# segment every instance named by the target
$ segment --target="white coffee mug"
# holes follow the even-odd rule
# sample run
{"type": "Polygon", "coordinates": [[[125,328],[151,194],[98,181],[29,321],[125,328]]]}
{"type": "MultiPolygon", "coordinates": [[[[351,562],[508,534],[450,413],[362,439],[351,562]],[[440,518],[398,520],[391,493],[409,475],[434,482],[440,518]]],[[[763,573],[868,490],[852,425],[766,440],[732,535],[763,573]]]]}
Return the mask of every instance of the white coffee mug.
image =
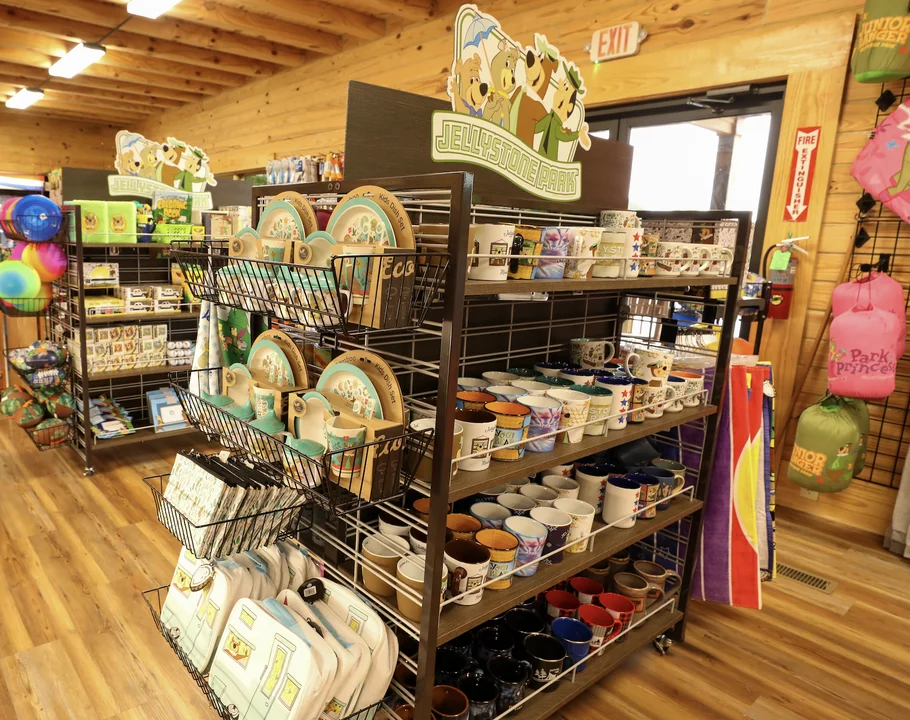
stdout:
{"type": "Polygon", "coordinates": [[[566,552],[573,553],[580,553],[587,550],[590,540],[589,536],[593,527],[595,508],[590,504],[576,499],[560,498],[554,501],[553,507],[566,513],[573,519],[566,542],[566,552]]]}
{"type": "Polygon", "coordinates": [[[615,347],[613,343],[605,339],[593,338],[575,338],[570,341],[572,362],[584,368],[602,368],[605,363],[611,361],[615,354],[615,347]]]}
{"type": "Polygon", "coordinates": [[[665,408],[665,412],[680,412],[683,408],[683,403],[682,398],[685,393],[686,383],[686,379],[672,374],[668,379],[667,383],[668,387],[673,391],[673,396],[665,408]]]}
{"type": "Polygon", "coordinates": [[[625,242],[625,268],[624,277],[629,278],[634,278],[638,277],[640,269],[640,261],[642,245],[642,230],[638,227],[630,227],[625,230],[626,237],[625,242]]]}
{"type": "Polygon", "coordinates": [[[635,211],[609,210],[600,212],[600,225],[605,228],[617,228],[640,227],[640,220],[635,211]]]}
{"type": "Polygon", "coordinates": [[[607,480],[604,491],[604,501],[602,517],[604,523],[621,528],[632,528],[635,524],[636,516],[641,488],[640,484],[625,477],[612,477],[607,480]]]}
{"type": "Polygon", "coordinates": [[[596,227],[570,228],[570,235],[567,254],[569,258],[565,267],[564,277],[570,279],[583,279],[588,277],[594,264],[594,257],[601,240],[602,228],[596,227]]]}
{"type": "MultiPolygon", "coordinates": [[[[462,441],[461,456],[467,456],[489,450],[494,439],[496,426],[496,416],[492,413],[482,410],[455,410],[456,421],[462,426],[462,441]]],[[[490,464],[490,453],[481,456],[461,459],[458,464],[460,470],[472,472],[486,470],[490,464]]]]}
{"type": "Polygon", "coordinates": [[[622,273],[622,269],[624,264],[622,259],[625,254],[626,235],[624,229],[616,228],[604,228],[596,255],[597,259],[593,270],[593,277],[602,278],[618,278],[622,273]]]}
{"type": "Polygon", "coordinates": [[[706,268],[702,272],[702,274],[719,276],[728,274],[730,272],[731,264],[734,258],[734,254],[732,249],[726,247],[715,245],[705,245],[701,247],[708,250],[708,257],[709,261],[706,268]]]}
{"type": "Polygon", "coordinates": [[[542,485],[553,490],[562,498],[578,499],[580,487],[576,481],[559,475],[553,475],[549,476],[544,476],[542,480],[542,485]]]}
{"type": "Polygon", "coordinates": [[[498,281],[503,281],[508,278],[509,258],[515,231],[515,225],[505,225],[484,224],[474,226],[474,246],[472,254],[482,256],[470,258],[468,277],[473,280],[498,281]],[[495,257],[482,257],[490,255],[495,257]]]}
{"type": "Polygon", "coordinates": [[[562,412],[559,423],[559,429],[566,431],[557,436],[557,443],[580,443],[584,433],[584,424],[587,420],[590,407],[590,396],[575,390],[559,388],[554,388],[547,392],[548,396],[558,400],[562,403],[562,412]]]}
{"type": "Polygon", "coordinates": [[[658,243],[656,262],[656,276],[680,277],[684,260],[692,260],[692,252],[684,243],[670,242],[662,242],[658,243]]]}
{"type": "Polygon", "coordinates": [[[672,352],[649,348],[636,348],[635,352],[629,355],[627,359],[633,376],[649,381],[656,380],[662,382],[666,380],[671,373],[674,357],[672,352]]]}

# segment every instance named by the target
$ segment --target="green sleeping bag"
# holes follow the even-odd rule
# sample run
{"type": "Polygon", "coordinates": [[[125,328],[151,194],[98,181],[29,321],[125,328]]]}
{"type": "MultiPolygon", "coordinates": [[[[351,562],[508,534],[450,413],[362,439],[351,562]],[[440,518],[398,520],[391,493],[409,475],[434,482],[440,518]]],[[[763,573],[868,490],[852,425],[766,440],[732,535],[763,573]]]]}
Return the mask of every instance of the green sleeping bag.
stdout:
{"type": "Polygon", "coordinates": [[[854,474],[857,452],[860,442],[860,433],[852,412],[846,409],[841,398],[830,396],[803,410],[798,423],[795,441],[787,477],[802,487],[816,492],[827,493],[840,492],[847,488],[854,474]]]}
{"type": "Polygon", "coordinates": [[[852,71],[856,81],[864,83],[878,83],[910,76],[910,48],[907,43],[910,38],[910,13],[908,0],[866,0],[864,10],[852,56],[852,71]]]}
{"type": "Polygon", "coordinates": [[[848,411],[852,416],[857,426],[860,437],[854,469],[854,476],[858,475],[865,467],[865,461],[868,439],[870,428],[869,411],[865,401],[858,399],[843,398],[844,404],[844,409],[848,411]]]}

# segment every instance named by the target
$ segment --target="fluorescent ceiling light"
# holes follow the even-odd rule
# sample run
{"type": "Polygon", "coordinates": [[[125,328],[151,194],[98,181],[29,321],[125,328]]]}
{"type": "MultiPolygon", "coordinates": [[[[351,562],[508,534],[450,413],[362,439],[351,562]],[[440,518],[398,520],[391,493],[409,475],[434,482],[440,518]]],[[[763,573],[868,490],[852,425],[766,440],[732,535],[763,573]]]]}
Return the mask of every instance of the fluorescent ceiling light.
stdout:
{"type": "Polygon", "coordinates": [[[129,13],[145,17],[151,19],[155,19],[168,11],[180,2],[180,0],[131,0],[126,7],[129,13]]]}
{"type": "Polygon", "coordinates": [[[98,60],[106,53],[103,46],[92,43],[80,43],[61,58],[49,69],[49,74],[56,77],[69,78],[73,77],[98,60]]]}
{"type": "Polygon", "coordinates": [[[6,107],[13,109],[24,109],[36,102],[44,97],[44,92],[36,88],[23,88],[5,102],[6,107]]]}

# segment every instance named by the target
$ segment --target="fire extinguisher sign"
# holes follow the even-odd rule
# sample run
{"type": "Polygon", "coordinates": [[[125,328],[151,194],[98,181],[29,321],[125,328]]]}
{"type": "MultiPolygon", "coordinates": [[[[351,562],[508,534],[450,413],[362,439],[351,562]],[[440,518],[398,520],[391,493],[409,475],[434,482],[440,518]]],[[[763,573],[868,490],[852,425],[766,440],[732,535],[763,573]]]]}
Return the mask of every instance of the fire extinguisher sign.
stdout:
{"type": "Polygon", "coordinates": [[[806,222],[810,205],[812,187],[816,163],[821,127],[797,128],[794,145],[787,196],[787,202],[784,212],[784,222],[806,222]]]}

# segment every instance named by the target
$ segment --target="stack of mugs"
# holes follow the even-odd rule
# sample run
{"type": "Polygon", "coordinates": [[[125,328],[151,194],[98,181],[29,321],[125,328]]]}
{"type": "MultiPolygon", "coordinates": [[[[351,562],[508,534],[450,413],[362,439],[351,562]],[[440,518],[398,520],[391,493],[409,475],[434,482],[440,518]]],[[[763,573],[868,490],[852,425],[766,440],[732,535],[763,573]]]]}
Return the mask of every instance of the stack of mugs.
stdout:
{"type": "MultiPolygon", "coordinates": [[[[644,235],[640,219],[634,211],[603,211],[600,217],[600,224],[603,230],[597,253],[597,257],[592,276],[600,278],[634,278],[647,275],[642,260],[644,241],[644,235]]],[[[648,271],[653,270],[653,264],[648,263],[648,271]]]]}
{"type": "Polygon", "coordinates": [[[624,357],[625,365],[629,368],[632,397],[631,412],[628,418],[629,422],[637,423],[649,419],[662,417],[665,412],[679,412],[685,407],[697,407],[700,403],[701,392],[704,388],[704,379],[702,375],[688,370],[672,370],[675,357],[672,349],[648,346],[632,348],[624,357]]]}

